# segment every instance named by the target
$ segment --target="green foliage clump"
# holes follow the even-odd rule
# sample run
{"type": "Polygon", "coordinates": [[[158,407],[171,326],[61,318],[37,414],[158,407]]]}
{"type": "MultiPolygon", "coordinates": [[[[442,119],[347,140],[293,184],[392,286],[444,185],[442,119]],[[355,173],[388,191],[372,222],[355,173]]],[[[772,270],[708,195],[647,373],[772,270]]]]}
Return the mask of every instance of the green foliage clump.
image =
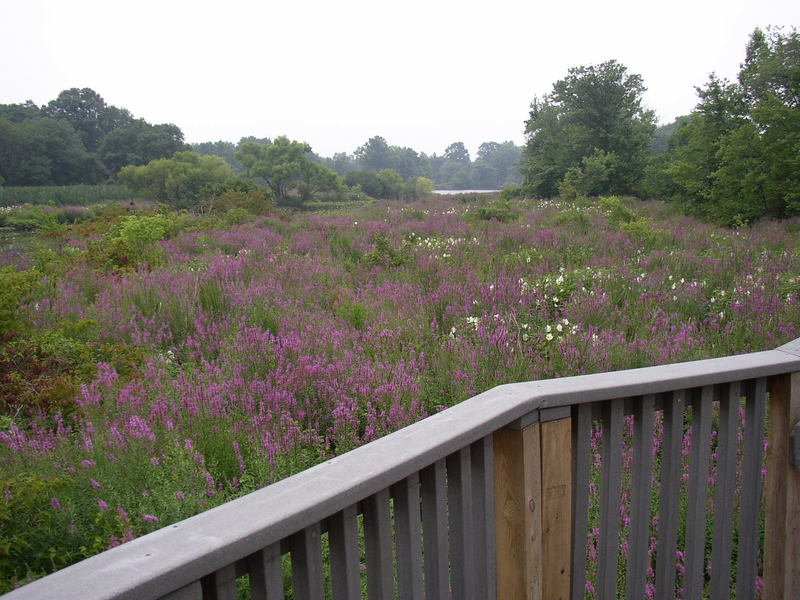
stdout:
{"type": "Polygon", "coordinates": [[[10,266],[0,266],[0,340],[1,340],[21,331],[24,326],[24,320],[19,306],[29,298],[39,277],[32,271],[20,271],[10,266]]]}
{"type": "Polygon", "coordinates": [[[632,221],[619,223],[620,231],[637,244],[648,249],[658,246],[664,245],[667,241],[669,234],[656,226],[654,222],[651,218],[643,217],[632,221]]]}
{"type": "Polygon", "coordinates": [[[622,198],[616,196],[600,197],[599,204],[599,208],[607,215],[609,222],[615,225],[619,225],[622,223],[630,223],[636,220],[637,216],[626,206],[622,198]]]}
{"type": "Polygon", "coordinates": [[[233,178],[221,183],[207,184],[201,191],[202,201],[202,211],[207,214],[226,214],[232,210],[244,210],[250,215],[267,215],[275,212],[275,205],[270,196],[269,191],[256,185],[249,181],[238,178],[233,178]]]}
{"type": "Polygon", "coordinates": [[[614,153],[605,152],[596,148],[591,155],[582,158],[580,167],[574,166],[568,169],[563,179],[558,186],[559,194],[562,198],[570,200],[597,195],[605,188],[608,180],[615,167],[616,157],[614,153]]]}
{"type": "Polygon", "coordinates": [[[613,60],[587,67],[583,66],[570,69],[567,76],[554,84],[552,92],[541,99],[534,98],[525,130],[528,140],[523,152],[522,165],[526,190],[536,197],[555,197],[561,184],[566,194],[576,196],[592,194],[632,193],[641,179],[648,157],[651,137],[655,128],[653,112],[642,107],[642,96],[645,90],[641,76],[628,73],[626,67],[613,60]]]}
{"type": "Polygon", "coordinates": [[[9,207],[4,209],[0,209],[0,227],[4,227],[14,231],[27,232],[52,229],[57,227],[59,220],[56,213],[48,207],[36,206],[26,204],[18,207],[9,207]]]}
{"type": "Polygon", "coordinates": [[[141,200],[150,199],[149,195],[141,193],[132,194],[131,190],[122,185],[89,185],[47,186],[27,186],[3,187],[0,183],[0,207],[6,207],[27,204],[35,205],[64,206],[79,206],[86,207],[115,201],[120,202],[129,202],[133,200],[141,200]]]}
{"type": "Polygon", "coordinates": [[[555,218],[555,223],[558,225],[574,225],[583,233],[587,232],[591,224],[589,216],[585,209],[577,206],[573,207],[567,208],[559,212],[555,218]]]}
{"type": "Polygon", "coordinates": [[[794,29],[786,33],[778,29],[756,30],[752,33],[736,83],[711,75],[705,87],[698,90],[700,101],[686,122],[672,136],[668,153],[659,159],[660,171],[650,174],[651,187],[663,197],[680,197],[686,201],[691,212],[724,225],[733,226],[763,218],[782,218],[800,214],[800,114],[798,107],[800,72],[800,34],[794,29]]]}
{"type": "Polygon", "coordinates": [[[326,192],[339,193],[342,189],[341,179],[337,173],[310,159],[311,148],[308,144],[291,140],[284,136],[280,136],[270,143],[245,142],[236,153],[236,157],[246,168],[248,176],[257,179],[263,180],[272,192],[279,205],[301,205],[313,199],[316,194],[326,192]]]}
{"type": "Polygon", "coordinates": [[[166,215],[160,214],[151,215],[129,215],[119,220],[98,242],[90,243],[90,252],[97,262],[115,267],[134,267],[141,263],[146,262],[152,267],[164,261],[164,250],[155,244],[175,233],[175,221],[166,215]]]}
{"type": "Polygon", "coordinates": [[[520,214],[512,205],[509,201],[498,199],[490,203],[478,206],[472,213],[474,219],[478,220],[489,221],[493,220],[504,223],[514,221],[518,219],[520,214]]]}
{"type": "Polygon", "coordinates": [[[177,152],[173,157],[154,160],[143,166],[126,166],[119,172],[118,179],[133,191],[147,190],[157,200],[179,209],[198,209],[202,201],[201,192],[208,184],[221,183],[232,177],[231,168],[222,158],[211,156],[202,156],[192,152],[177,152]]]}
{"type": "Polygon", "coordinates": [[[382,234],[376,234],[372,237],[373,249],[363,254],[361,259],[366,265],[373,266],[400,267],[409,263],[411,259],[410,244],[405,240],[400,247],[395,247],[391,242],[388,237],[382,234]]]}
{"type": "Polygon", "coordinates": [[[93,345],[70,336],[65,331],[48,330],[17,337],[0,348],[0,409],[4,412],[22,411],[25,415],[30,412],[43,411],[48,414],[56,410],[71,410],[74,406],[74,399],[82,382],[88,382],[96,372],[96,362],[99,357],[98,349],[93,345]]]}

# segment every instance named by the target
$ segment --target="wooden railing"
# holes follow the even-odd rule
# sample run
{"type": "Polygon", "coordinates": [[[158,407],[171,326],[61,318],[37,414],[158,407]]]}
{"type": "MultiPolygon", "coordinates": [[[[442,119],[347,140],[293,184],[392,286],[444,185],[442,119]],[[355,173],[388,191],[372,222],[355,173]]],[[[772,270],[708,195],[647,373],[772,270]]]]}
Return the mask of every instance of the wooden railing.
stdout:
{"type": "Polygon", "coordinates": [[[796,598],[800,585],[800,473],[789,461],[790,430],[800,419],[800,339],[772,351],[618,372],[499,386],[411,426],[251,494],[88,559],[7,594],[8,600],[35,599],[167,598],[173,600],[237,598],[237,587],[249,588],[250,598],[381,598],[472,599],[583,598],[590,585],[598,598],[674,598],[679,583],[685,598],[754,598],[760,561],[765,598],[796,598]],[[764,431],[768,430],[765,508],[761,511],[764,431]],[[655,421],[663,427],[657,451],[653,451],[655,421]],[[621,530],[620,511],[624,504],[630,523],[621,530]],[[599,485],[599,502],[590,501],[589,487],[599,485]],[[624,452],[633,453],[629,465],[621,463],[624,452]],[[709,481],[709,463],[716,469],[713,485],[709,481]],[[683,443],[691,425],[691,448],[683,443]],[[736,485],[742,489],[738,503],[734,503],[736,485]],[[597,556],[587,558],[587,542],[597,556]],[[678,576],[675,556],[683,556],[678,576]],[[706,505],[714,498],[713,518],[706,505]],[[631,495],[621,503],[621,490],[631,495]]]}

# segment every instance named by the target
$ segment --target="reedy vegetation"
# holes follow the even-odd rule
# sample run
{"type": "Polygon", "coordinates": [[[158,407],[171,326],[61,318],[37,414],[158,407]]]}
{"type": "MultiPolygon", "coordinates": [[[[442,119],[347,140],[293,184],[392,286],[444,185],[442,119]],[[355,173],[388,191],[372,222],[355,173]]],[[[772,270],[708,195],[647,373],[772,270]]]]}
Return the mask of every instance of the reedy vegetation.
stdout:
{"type": "Polygon", "coordinates": [[[417,203],[374,205],[340,215],[269,215],[241,225],[178,214],[115,214],[62,229],[51,250],[39,254],[33,264],[4,269],[2,315],[6,342],[2,349],[3,366],[21,370],[24,381],[3,379],[5,414],[0,422],[0,590],[253,490],[406,425],[500,383],[621,369],[771,348],[800,335],[800,276],[796,219],[732,231],[673,214],[666,205],[607,198],[597,205],[551,201],[482,204],[443,199],[417,203]]]}

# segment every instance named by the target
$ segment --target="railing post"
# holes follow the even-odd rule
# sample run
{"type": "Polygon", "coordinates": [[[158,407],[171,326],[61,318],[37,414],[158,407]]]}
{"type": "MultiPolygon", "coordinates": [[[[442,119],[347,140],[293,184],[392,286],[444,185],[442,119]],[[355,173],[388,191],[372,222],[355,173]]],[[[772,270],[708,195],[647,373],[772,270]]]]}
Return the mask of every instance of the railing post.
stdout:
{"type": "Polygon", "coordinates": [[[789,463],[789,437],[791,429],[800,419],[800,372],[772,377],[769,381],[768,445],[766,463],[767,468],[764,567],[764,598],[783,600],[795,599],[800,586],[800,470],[789,463]]]}
{"type": "Polygon", "coordinates": [[[544,411],[527,421],[537,420],[531,424],[523,423],[494,432],[494,452],[497,583],[497,599],[516,598],[529,600],[569,598],[571,569],[572,427],[568,409],[555,412],[544,411]]]}
{"type": "Polygon", "coordinates": [[[498,599],[513,598],[523,600],[542,600],[541,524],[540,433],[540,424],[535,422],[519,429],[506,428],[496,431],[493,438],[494,456],[494,476],[496,543],[496,574],[498,599]]]}
{"type": "Polygon", "coordinates": [[[572,515],[572,496],[573,492],[572,471],[572,423],[569,406],[562,409],[544,410],[540,411],[541,430],[542,521],[543,587],[543,597],[549,600],[567,600],[570,596],[571,569],[572,515]]]}

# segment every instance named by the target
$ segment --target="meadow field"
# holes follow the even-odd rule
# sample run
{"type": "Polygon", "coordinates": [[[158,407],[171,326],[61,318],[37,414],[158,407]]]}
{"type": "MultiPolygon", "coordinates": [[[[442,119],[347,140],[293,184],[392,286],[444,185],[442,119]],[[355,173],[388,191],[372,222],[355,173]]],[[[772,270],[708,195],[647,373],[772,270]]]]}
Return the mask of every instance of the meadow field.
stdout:
{"type": "Polygon", "coordinates": [[[800,220],[762,222],[743,229],[722,229],[682,215],[666,204],[611,198],[579,202],[440,197],[413,203],[381,203],[325,214],[275,213],[253,219],[234,210],[219,218],[156,212],[152,207],[103,209],[47,228],[37,253],[0,253],[0,337],[0,591],[254,490],[418,420],[501,383],[616,370],[770,349],[800,336],[800,220]]]}

